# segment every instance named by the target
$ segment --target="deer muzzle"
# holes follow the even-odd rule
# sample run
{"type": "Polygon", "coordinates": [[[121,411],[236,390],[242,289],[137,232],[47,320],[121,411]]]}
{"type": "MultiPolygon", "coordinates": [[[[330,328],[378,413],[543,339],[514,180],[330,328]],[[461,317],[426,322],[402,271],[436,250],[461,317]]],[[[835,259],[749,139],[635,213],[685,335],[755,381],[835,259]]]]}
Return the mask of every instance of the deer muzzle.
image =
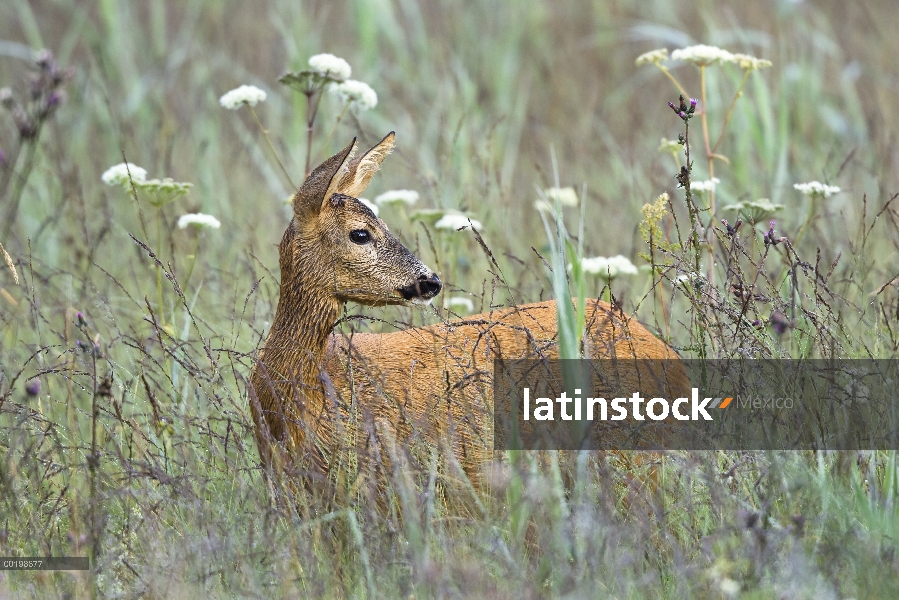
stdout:
{"type": "Polygon", "coordinates": [[[429,276],[421,275],[415,282],[398,290],[405,300],[415,302],[428,302],[441,292],[442,287],[442,283],[436,275],[432,274],[429,276]]]}

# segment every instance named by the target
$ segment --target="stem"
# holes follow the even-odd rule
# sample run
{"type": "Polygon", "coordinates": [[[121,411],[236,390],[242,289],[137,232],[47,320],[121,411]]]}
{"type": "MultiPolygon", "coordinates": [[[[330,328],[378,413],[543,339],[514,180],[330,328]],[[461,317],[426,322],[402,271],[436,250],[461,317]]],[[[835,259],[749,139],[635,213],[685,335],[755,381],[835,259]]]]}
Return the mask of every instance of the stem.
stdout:
{"type": "Polygon", "coordinates": [[[792,242],[794,248],[797,247],[804,234],[806,230],[810,224],[814,215],[815,201],[815,197],[811,196],[809,199],[809,209],[805,220],[798,233],[794,242],[792,242]]]}
{"type": "Polygon", "coordinates": [[[656,65],[669,79],[677,88],[679,90],[680,94],[687,98],[691,97],[690,96],[676,79],[670,72],[668,69],[660,64],[656,63],[656,65]]]}
{"type": "Polygon", "coordinates": [[[348,100],[343,109],[337,118],[329,133],[324,141],[323,144],[326,148],[333,137],[339,124],[346,113],[349,107],[350,102],[348,100]]]}
{"type": "Polygon", "coordinates": [[[97,443],[96,434],[98,413],[97,388],[96,349],[92,346],[93,384],[91,419],[91,448],[88,463],[90,474],[90,495],[89,516],[91,531],[91,552],[94,565],[96,566],[100,551],[99,547],[100,539],[98,528],[96,509],[97,498],[96,489],[97,470],[99,459],[97,452],[97,443]]]}
{"type": "Polygon", "coordinates": [[[183,289],[186,290],[188,289],[189,282],[196,264],[199,250],[201,232],[197,230],[196,235],[196,242],[192,261],[183,284],[183,289]]]}
{"type": "MultiPolygon", "coordinates": [[[[700,66],[701,82],[701,98],[702,106],[701,117],[704,141],[707,159],[709,178],[711,181],[714,177],[714,167],[710,142],[710,138],[708,130],[707,109],[706,76],[706,66],[700,66]]],[[[715,209],[714,191],[712,188],[709,192],[710,217],[714,219],[715,209]]]]}
{"type": "MultiPolygon", "coordinates": [[[[156,266],[157,276],[157,297],[161,324],[165,325],[162,285],[162,272],[161,267],[158,263],[156,266]]],[[[161,207],[157,207],[157,251],[161,257],[162,241],[161,225],[162,223],[162,212],[161,207]]]]}
{"type": "MultiPolygon", "coordinates": [[[[707,159],[708,171],[710,181],[714,180],[714,165],[713,154],[710,143],[707,115],[706,70],[706,66],[700,66],[701,84],[701,97],[702,107],[701,116],[703,131],[703,135],[707,159]]],[[[709,231],[716,215],[715,206],[715,197],[714,186],[709,189],[709,221],[709,231]]],[[[710,238],[709,241],[709,257],[710,261],[709,270],[709,284],[714,287],[714,249],[710,238]]]]}
{"type": "Polygon", "coordinates": [[[323,86],[320,86],[318,89],[310,91],[305,94],[307,98],[307,145],[306,162],[304,179],[309,176],[310,172],[312,145],[313,124],[316,116],[322,94],[323,86]],[[315,100],[313,103],[313,96],[315,100]]]}
{"type": "Polygon", "coordinates": [[[744,74],[744,77],[739,87],[734,96],[724,120],[721,131],[715,145],[712,149],[712,155],[716,154],[718,147],[723,139],[725,131],[728,125],[737,101],[742,94],[742,91],[746,84],[751,71],[747,69],[744,74]]]}
{"type": "Polygon", "coordinates": [[[262,133],[276,161],[293,189],[296,191],[297,187],[293,182],[288,172],[279,158],[277,153],[270,139],[267,131],[263,126],[252,106],[247,105],[262,133]]]}
{"type": "MultiPolygon", "coordinates": [[[[33,166],[35,156],[37,148],[37,133],[35,138],[29,143],[25,161],[23,165],[22,170],[18,177],[17,184],[10,199],[10,208],[7,213],[2,235],[2,239],[8,239],[9,234],[18,212],[23,191],[33,166]]],[[[13,164],[8,167],[10,170],[10,175],[8,181],[12,178],[12,170],[13,164]]]]}

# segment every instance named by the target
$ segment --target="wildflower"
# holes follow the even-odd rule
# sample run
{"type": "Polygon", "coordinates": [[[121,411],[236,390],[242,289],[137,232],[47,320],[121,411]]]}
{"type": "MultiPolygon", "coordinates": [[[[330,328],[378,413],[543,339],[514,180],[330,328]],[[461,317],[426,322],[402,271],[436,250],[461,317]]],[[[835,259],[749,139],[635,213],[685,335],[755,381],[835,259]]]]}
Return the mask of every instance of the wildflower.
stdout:
{"type": "Polygon", "coordinates": [[[211,215],[200,213],[193,213],[191,214],[185,214],[180,217],[177,224],[179,229],[185,229],[187,226],[192,225],[198,228],[207,228],[218,229],[222,225],[218,219],[211,215]]]}
{"type": "Polygon", "coordinates": [[[640,55],[635,62],[636,66],[640,66],[648,64],[653,64],[657,65],[662,62],[665,62],[668,58],[668,52],[667,48],[663,48],[650,51],[640,55]]]}
{"type": "Polygon", "coordinates": [[[367,84],[363,82],[355,80],[347,80],[340,83],[335,83],[330,86],[330,91],[337,96],[342,102],[347,103],[354,112],[358,112],[372,109],[377,105],[378,101],[376,92],[367,84]]]}
{"type": "Polygon", "coordinates": [[[782,335],[789,329],[793,328],[795,324],[792,320],[788,319],[781,311],[774,311],[768,319],[769,324],[777,335],[782,335]]]}
{"type": "Polygon", "coordinates": [[[740,584],[736,581],[729,578],[725,578],[721,580],[719,585],[721,590],[724,595],[729,596],[737,596],[739,593],[741,588],[740,584]]]}
{"type": "Polygon", "coordinates": [[[391,190],[383,193],[377,196],[374,201],[379,206],[387,204],[396,204],[403,203],[409,205],[415,204],[419,198],[419,193],[413,190],[399,189],[401,190],[391,190]]]}
{"type": "Polygon", "coordinates": [[[34,397],[40,395],[41,387],[41,381],[38,379],[33,379],[26,383],[25,387],[26,395],[34,397]]]}
{"type": "Polygon", "coordinates": [[[154,179],[139,182],[135,182],[135,188],[139,196],[154,206],[159,208],[173,201],[182,196],[187,194],[192,184],[184,182],[177,182],[170,178],[154,179]]]}
{"type": "MultiPolygon", "coordinates": [[[[611,257],[595,257],[582,259],[581,264],[583,272],[613,278],[619,275],[630,274],[637,274],[639,269],[627,258],[622,255],[618,255],[611,257]]],[[[571,269],[571,264],[568,268],[571,269]]]]}
{"type": "Polygon", "coordinates": [[[758,70],[764,68],[771,67],[773,63],[769,60],[761,59],[749,55],[737,53],[732,56],[732,61],[738,65],[743,69],[748,71],[753,70],[758,70]]]}
{"type": "Polygon", "coordinates": [[[754,201],[745,201],[724,207],[724,210],[734,211],[755,223],[760,222],[774,215],[774,213],[784,208],[784,206],[779,204],[773,204],[769,198],[762,198],[754,201]]]}
{"type": "Polygon", "coordinates": [[[373,214],[377,217],[379,213],[379,207],[374,203],[367,199],[363,198],[357,198],[360,202],[371,210],[373,214]]]}
{"type": "Polygon", "coordinates": [[[700,67],[710,66],[710,65],[721,62],[733,62],[734,58],[733,54],[718,47],[705,45],[697,45],[673,51],[671,55],[671,59],[689,62],[700,67]]]}
{"type": "Polygon", "coordinates": [[[254,106],[260,102],[265,101],[267,96],[266,92],[254,86],[243,85],[226,93],[220,99],[220,105],[225,108],[231,110],[238,110],[242,105],[254,106]]]}
{"type": "Polygon", "coordinates": [[[323,53],[312,56],[309,60],[308,64],[314,72],[322,76],[338,81],[342,81],[348,79],[351,74],[351,68],[347,61],[332,54],[327,53],[323,53]]]}
{"type": "Polygon", "coordinates": [[[474,306],[471,299],[463,297],[447,297],[444,302],[444,308],[452,308],[457,307],[464,308],[465,311],[469,313],[473,312],[474,306]]]}
{"type": "Polygon", "coordinates": [[[146,181],[147,171],[141,167],[131,164],[122,163],[107,169],[101,176],[102,181],[108,185],[128,186],[129,182],[129,171],[130,177],[135,183],[146,181]]]}
{"type": "Polygon", "coordinates": [[[794,188],[804,195],[814,198],[827,198],[841,191],[840,187],[826,185],[816,180],[811,182],[794,184],[794,188]]]}
{"type": "Polygon", "coordinates": [[[541,199],[537,199],[534,204],[534,208],[540,212],[550,214],[552,214],[554,210],[554,206],[548,202],[541,199]]]}
{"type": "Polygon", "coordinates": [[[773,245],[775,246],[779,243],[786,242],[789,240],[784,236],[776,238],[775,235],[775,230],[776,220],[772,219],[769,223],[769,230],[764,234],[763,238],[765,246],[773,245]]]}
{"type": "Polygon", "coordinates": [[[544,191],[547,199],[551,202],[558,200],[562,206],[578,206],[578,195],[572,187],[566,187],[564,188],[549,188],[544,191]]]}
{"type": "Polygon", "coordinates": [[[712,177],[714,178],[708,180],[691,182],[691,191],[701,192],[708,191],[714,192],[716,185],[720,183],[720,179],[712,177]]]}
{"type": "Polygon", "coordinates": [[[455,230],[459,230],[470,226],[476,229],[482,229],[482,224],[478,221],[470,218],[463,214],[451,213],[446,213],[434,225],[436,229],[455,230]]]}

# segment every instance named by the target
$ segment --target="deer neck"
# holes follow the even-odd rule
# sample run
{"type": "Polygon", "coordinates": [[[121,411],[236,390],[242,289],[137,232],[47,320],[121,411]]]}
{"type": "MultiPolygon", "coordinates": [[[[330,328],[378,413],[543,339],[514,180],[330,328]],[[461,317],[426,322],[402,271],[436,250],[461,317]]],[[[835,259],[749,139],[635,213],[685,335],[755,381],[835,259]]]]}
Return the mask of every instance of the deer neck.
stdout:
{"type": "Polygon", "coordinates": [[[300,243],[295,250],[292,244],[285,244],[282,240],[280,297],[273,324],[265,345],[267,358],[282,357],[287,364],[279,366],[285,374],[304,379],[317,378],[321,367],[330,334],[341,310],[341,302],[331,294],[323,283],[323,275],[312,258],[316,256],[315,247],[306,249],[300,243]]]}

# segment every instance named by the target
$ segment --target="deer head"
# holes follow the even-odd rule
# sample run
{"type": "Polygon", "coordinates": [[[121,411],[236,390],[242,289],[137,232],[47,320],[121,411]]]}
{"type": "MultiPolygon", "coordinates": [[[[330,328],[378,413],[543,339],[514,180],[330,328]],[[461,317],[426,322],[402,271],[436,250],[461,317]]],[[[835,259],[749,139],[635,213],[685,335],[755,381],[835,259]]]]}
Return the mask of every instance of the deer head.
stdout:
{"type": "Polygon", "coordinates": [[[361,157],[352,158],[356,140],[313,170],[294,197],[294,218],[281,241],[282,299],[293,292],[322,294],[339,302],[351,301],[368,305],[428,303],[440,292],[442,285],[437,276],[397,239],[371,210],[357,199],[394,145],[393,131],[361,157]]]}

